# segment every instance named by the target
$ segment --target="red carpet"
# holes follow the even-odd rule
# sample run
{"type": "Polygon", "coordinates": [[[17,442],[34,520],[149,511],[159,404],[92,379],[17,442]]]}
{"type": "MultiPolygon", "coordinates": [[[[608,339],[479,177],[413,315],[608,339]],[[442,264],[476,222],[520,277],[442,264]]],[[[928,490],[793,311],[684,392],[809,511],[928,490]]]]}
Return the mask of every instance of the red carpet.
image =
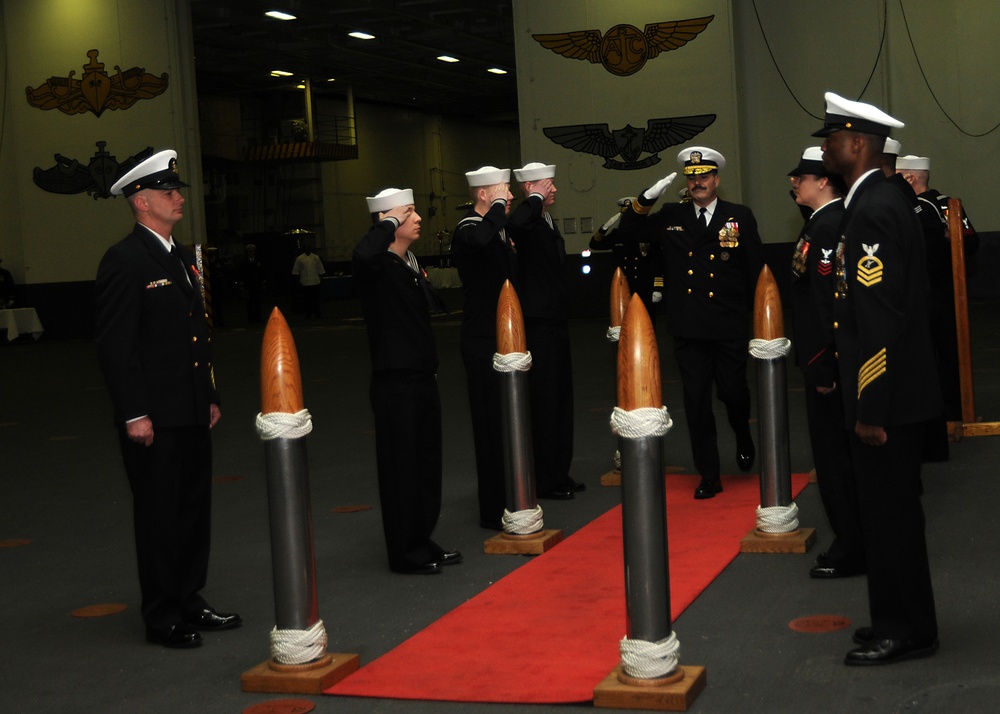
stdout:
{"type": "MultiPolygon", "coordinates": [[[[472,599],[325,692],[334,695],[449,701],[526,703],[562,703],[592,701],[594,688],[619,662],[618,642],[626,633],[621,509],[618,505],[543,555],[537,556],[472,599]]],[[[760,499],[757,477],[723,477],[725,493],[705,502],[691,498],[699,477],[671,475],[667,478],[668,534],[672,620],[676,619],[739,553],[740,540],[755,526],[755,511],[760,499]]],[[[793,493],[797,496],[807,483],[807,475],[793,475],[793,493]]],[[[685,632],[678,631],[682,663],[685,632]]]]}

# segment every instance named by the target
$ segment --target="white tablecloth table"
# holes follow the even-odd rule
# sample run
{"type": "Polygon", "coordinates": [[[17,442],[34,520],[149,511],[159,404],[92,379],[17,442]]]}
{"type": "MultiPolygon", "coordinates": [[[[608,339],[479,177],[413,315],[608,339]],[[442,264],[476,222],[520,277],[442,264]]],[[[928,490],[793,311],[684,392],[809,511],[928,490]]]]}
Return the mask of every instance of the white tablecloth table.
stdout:
{"type": "Polygon", "coordinates": [[[0,309],[0,331],[6,330],[8,342],[15,340],[23,333],[30,333],[37,340],[44,331],[43,327],[34,308],[0,309]]]}

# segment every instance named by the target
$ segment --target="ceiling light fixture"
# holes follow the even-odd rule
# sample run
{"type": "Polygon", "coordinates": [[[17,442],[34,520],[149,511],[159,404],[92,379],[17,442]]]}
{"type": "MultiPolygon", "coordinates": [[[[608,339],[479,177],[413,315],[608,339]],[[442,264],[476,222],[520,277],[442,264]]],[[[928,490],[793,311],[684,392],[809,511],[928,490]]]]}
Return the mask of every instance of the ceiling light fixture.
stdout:
{"type": "Polygon", "coordinates": [[[267,16],[276,19],[286,21],[293,20],[297,19],[296,16],[280,11],[276,10],[272,10],[264,13],[267,16]]]}
{"type": "Polygon", "coordinates": [[[487,68],[487,72],[492,73],[498,75],[502,75],[507,74],[507,71],[501,68],[495,67],[487,68]]]}
{"type": "Polygon", "coordinates": [[[359,31],[355,31],[348,33],[348,35],[357,39],[366,40],[370,40],[375,39],[375,36],[365,32],[359,31]]]}
{"type": "Polygon", "coordinates": [[[444,62],[453,63],[459,62],[460,60],[454,57],[446,55],[439,55],[436,59],[444,62]]]}
{"type": "Polygon", "coordinates": [[[288,77],[293,75],[293,73],[287,71],[281,70],[272,70],[270,74],[275,77],[288,77]]]}

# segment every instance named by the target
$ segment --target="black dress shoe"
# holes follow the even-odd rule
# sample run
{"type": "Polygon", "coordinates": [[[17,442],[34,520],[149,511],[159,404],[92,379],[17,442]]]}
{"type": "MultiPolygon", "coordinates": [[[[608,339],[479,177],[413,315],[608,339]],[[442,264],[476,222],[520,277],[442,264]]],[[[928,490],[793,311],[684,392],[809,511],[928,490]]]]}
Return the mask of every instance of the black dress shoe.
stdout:
{"type": "Polygon", "coordinates": [[[888,639],[874,639],[859,647],[848,652],[843,662],[849,666],[869,666],[890,664],[903,660],[933,656],[938,647],[938,640],[916,641],[888,639]]]}
{"type": "Polygon", "coordinates": [[[736,459],[739,469],[744,472],[750,472],[753,467],[755,459],[755,448],[752,441],[747,444],[737,448],[736,459]]]}
{"type": "Polygon", "coordinates": [[[458,564],[463,561],[463,557],[461,553],[455,549],[451,551],[445,551],[438,559],[438,564],[442,566],[458,564]]]}
{"type": "Polygon", "coordinates": [[[861,645],[865,645],[876,638],[872,627],[862,627],[855,630],[852,636],[852,641],[856,644],[861,645]]]}
{"type": "Polygon", "coordinates": [[[437,562],[427,562],[421,564],[401,567],[399,568],[390,568],[394,572],[402,574],[438,574],[442,572],[441,568],[437,562]]]}
{"type": "Polygon", "coordinates": [[[577,482],[573,479],[569,479],[565,485],[564,484],[565,488],[573,492],[577,493],[586,491],[587,487],[585,483],[577,482]]]}
{"type": "Polygon", "coordinates": [[[146,627],[146,637],[147,641],[170,648],[193,648],[201,646],[202,642],[201,635],[191,626],[184,624],[176,624],[163,627],[146,627]]]}
{"type": "Polygon", "coordinates": [[[539,498],[554,500],[572,500],[575,496],[573,490],[567,487],[556,487],[542,494],[539,498]]]}
{"type": "Polygon", "coordinates": [[[239,627],[242,623],[242,618],[237,613],[219,613],[212,608],[208,607],[196,612],[185,614],[183,618],[184,623],[196,629],[212,631],[232,629],[239,627]]]}
{"type": "Polygon", "coordinates": [[[852,568],[830,564],[828,560],[822,564],[818,563],[810,569],[809,574],[810,578],[823,579],[830,579],[848,577],[859,575],[864,573],[863,569],[852,568]]]}
{"type": "Polygon", "coordinates": [[[723,487],[720,480],[707,480],[703,479],[695,491],[694,495],[694,499],[701,500],[713,498],[717,494],[723,492],[723,487]]]}

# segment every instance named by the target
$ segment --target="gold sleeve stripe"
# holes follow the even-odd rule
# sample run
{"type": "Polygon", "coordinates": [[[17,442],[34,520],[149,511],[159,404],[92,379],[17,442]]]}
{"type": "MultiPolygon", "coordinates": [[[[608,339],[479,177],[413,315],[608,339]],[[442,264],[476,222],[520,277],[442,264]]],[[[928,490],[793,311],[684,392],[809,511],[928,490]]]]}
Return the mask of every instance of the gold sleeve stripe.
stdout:
{"type": "Polygon", "coordinates": [[[643,206],[638,200],[631,202],[631,207],[634,212],[640,215],[644,215],[649,213],[653,205],[647,206],[643,206]]]}
{"type": "Polygon", "coordinates": [[[662,276],[657,276],[655,277],[654,278],[654,287],[663,287],[664,283],[663,278],[662,276]]]}
{"type": "Polygon", "coordinates": [[[858,378],[858,397],[860,398],[862,391],[880,376],[886,372],[886,349],[884,348],[877,353],[863,364],[859,371],[858,378]]]}

